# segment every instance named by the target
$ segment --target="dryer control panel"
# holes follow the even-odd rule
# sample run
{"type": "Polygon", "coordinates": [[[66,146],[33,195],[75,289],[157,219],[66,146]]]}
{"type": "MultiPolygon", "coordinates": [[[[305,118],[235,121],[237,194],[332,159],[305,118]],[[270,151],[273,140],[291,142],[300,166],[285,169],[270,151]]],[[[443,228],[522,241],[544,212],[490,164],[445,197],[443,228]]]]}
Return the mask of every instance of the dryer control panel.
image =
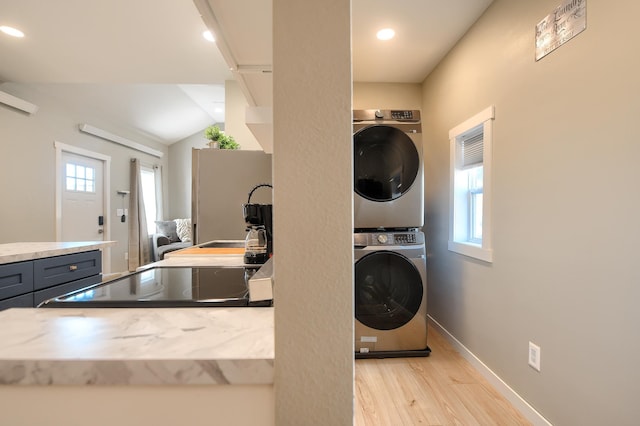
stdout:
{"type": "Polygon", "coordinates": [[[419,123],[421,120],[421,114],[420,110],[392,110],[370,109],[368,110],[353,110],[353,121],[356,122],[368,121],[381,122],[387,121],[404,122],[419,123]]]}
{"type": "Polygon", "coordinates": [[[354,246],[364,247],[365,246],[396,246],[419,245],[424,244],[424,234],[421,232],[370,232],[365,233],[354,233],[354,246]]]}

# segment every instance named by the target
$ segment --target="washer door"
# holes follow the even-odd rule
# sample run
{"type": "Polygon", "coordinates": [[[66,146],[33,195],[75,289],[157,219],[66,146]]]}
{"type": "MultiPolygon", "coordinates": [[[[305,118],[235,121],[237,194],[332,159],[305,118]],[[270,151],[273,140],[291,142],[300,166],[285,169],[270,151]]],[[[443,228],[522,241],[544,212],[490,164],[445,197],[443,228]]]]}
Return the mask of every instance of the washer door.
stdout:
{"type": "Polygon", "coordinates": [[[355,263],[355,315],[357,320],[371,328],[381,330],[389,330],[398,328],[409,322],[418,312],[423,297],[423,285],[419,271],[408,258],[398,253],[389,251],[378,251],[366,255],[355,263]]]}
{"type": "Polygon", "coordinates": [[[354,188],[357,194],[371,201],[387,202],[398,198],[408,191],[418,175],[420,157],[415,145],[409,136],[397,128],[385,125],[373,125],[362,129],[354,134],[354,188]]]}

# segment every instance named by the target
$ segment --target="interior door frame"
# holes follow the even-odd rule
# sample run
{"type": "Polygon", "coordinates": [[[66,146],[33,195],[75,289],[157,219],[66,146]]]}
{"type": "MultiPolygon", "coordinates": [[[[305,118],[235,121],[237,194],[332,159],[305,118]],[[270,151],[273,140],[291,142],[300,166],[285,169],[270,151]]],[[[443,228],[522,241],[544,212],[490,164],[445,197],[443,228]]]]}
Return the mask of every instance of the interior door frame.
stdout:
{"type": "MultiPolygon", "coordinates": [[[[109,217],[110,207],[110,173],[111,157],[103,154],[98,153],[74,146],[54,141],[55,155],[55,166],[56,174],[55,179],[56,183],[55,198],[55,228],[56,241],[60,242],[62,239],[62,182],[63,178],[62,169],[62,153],[66,152],[83,156],[103,162],[103,183],[102,187],[103,193],[103,202],[105,218],[103,228],[103,241],[110,241],[111,237],[111,229],[109,217]]],[[[111,264],[111,252],[110,247],[104,247],[102,250],[103,263],[102,268],[104,273],[110,272],[111,264]]]]}

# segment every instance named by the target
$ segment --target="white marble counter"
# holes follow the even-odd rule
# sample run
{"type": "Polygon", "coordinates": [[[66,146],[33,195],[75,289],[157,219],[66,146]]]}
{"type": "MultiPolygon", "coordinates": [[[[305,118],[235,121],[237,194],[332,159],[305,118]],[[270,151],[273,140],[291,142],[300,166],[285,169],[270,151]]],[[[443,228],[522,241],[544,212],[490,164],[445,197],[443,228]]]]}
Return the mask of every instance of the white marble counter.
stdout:
{"type": "Polygon", "coordinates": [[[273,338],[273,308],[233,308],[59,309],[22,309],[18,308],[0,312],[0,343],[0,385],[98,385],[273,384],[274,343],[273,338]]]}
{"type": "Polygon", "coordinates": [[[51,257],[61,255],[83,252],[97,249],[101,249],[116,244],[116,241],[86,241],[84,242],[21,242],[0,244],[0,264],[51,257]]]}

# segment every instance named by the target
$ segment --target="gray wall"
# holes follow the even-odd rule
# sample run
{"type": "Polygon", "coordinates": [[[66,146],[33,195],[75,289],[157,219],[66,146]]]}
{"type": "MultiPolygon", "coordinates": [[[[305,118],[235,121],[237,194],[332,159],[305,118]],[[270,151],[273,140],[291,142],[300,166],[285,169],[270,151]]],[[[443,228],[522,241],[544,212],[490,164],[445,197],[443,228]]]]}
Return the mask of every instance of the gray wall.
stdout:
{"type": "MultiPolygon", "coordinates": [[[[169,220],[177,218],[191,218],[192,210],[191,202],[192,188],[192,149],[195,148],[199,149],[208,148],[207,141],[202,130],[189,137],[173,144],[169,148],[169,166],[170,172],[168,178],[168,193],[171,194],[171,202],[167,211],[165,211],[165,219],[169,220]]],[[[224,128],[224,124],[219,124],[220,128],[224,128]]]]}
{"type": "Polygon", "coordinates": [[[421,84],[413,83],[375,83],[353,82],[353,109],[422,109],[422,103],[421,84]]]}
{"type": "Polygon", "coordinates": [[[640,3],[631,0],[587,2],[587,30],[540,61],[534,62],[534,26],[558,5],[558,0],[525,1],[497,0],[423,84],[423,121],[426,167],[426,229],[428,240],[428,312],[552,423],[558,425],[637,425],[640,412],[637,396],[640,390],[640,370],[637,366],[637,355],[640,350],[640,273],[637,267],[640,232],[637,217],[640,210],[637,123],[640,110],[640,57],[637,53],[634,27],[640,12],[640,3]],[[490,105],[495,105],[493,160],[493,265],[469,259],[447,250],[449,202],[449,129],[490,105]],[[529,340],[541,346],[541,373],[526,365],[529,340]]]}
{"type": "MultiPolygon", "coordinates": [[[[111,272],[127,270],[124,254],[128,249],[127,223],[121,223],[116,217],[116,208],[122,208],[122,197],[115,192],[119,189],[129,189],[129,175],[130,159],[136,157],[147,163],[162,165],[166,185],[167,164],[166,155],[168,151],[166,146],[144,138],[132,130],[123,128],[101,116],[92,116],[85,111],[66,106],[64,98],[51,97],[46,86],[4,83],[0,89],[40,106],[34,115],[29,115],[0,104],[0,199],[2,203],[0,210],[0,243],[35,241],[55,241],[55,156],[54,141],[82,148],[111,157],[111,170],[110,195],[111,211],[106,218],[111,221],[111,239],[118,242],[111,250],[111,272]],[[165,153],[162,159],[80,132],[77,125],[81,123],[88,123],[124,137],[132,139],[165,153]]],[[[68,85],[71,91],[73,85],[68,85]]]]}

